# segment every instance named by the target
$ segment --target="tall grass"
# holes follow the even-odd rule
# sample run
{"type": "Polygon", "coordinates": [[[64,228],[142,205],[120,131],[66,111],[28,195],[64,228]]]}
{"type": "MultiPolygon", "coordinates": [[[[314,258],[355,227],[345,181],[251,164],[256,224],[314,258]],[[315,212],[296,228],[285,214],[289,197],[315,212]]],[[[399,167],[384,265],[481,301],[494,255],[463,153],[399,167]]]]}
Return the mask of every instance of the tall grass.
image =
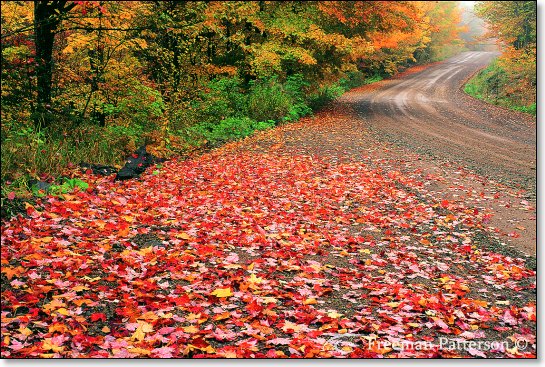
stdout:
{"type": "Polygon", "coordinates": [[[516,88],[517,80],[504,69],[501,66],[497,59],[487,67],[479,72],[464,85],[464,92],[476,98],[487,102],[514,110],[531,114],[536,116],[537,104],[531,101],[525,105],[520,103],[527,98],[527,91],[521,92],[520,88],[516,88]]]}

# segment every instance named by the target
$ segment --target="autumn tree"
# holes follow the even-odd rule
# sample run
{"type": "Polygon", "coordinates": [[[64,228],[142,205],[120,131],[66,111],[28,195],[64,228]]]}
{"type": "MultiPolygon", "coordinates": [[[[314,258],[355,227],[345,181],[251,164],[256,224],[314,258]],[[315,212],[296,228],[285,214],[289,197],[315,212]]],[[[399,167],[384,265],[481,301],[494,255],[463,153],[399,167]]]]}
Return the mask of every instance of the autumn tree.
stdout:
{"type": "Polygon", "coordinates": [[[34,1],[34,29],[37,84],[37,113],[34,120],[37,125],[47,126],[50,120],[44,117],[44,113],[50,105],[51,101],[53,58],[53,47],[55,39],[55,35],[64,16],[77,5],[73,2],[63,1],[34,1]]]}
{"type": "Polygon", "coordinates": [[[536,69],[537,43],[537,11],[536,2],[532,1],[486,1],[477,3],[476,8],[477,14],[487,21],[489,29],[489,36],[498,40],[502,53],[500,64],[507,73],[510,80],[507,93],[521,98],[520,103],[526,104],[535,102],[537,78],[536,69]]]}
{"type": "Polygon", "coordinates": [[[429,31],[428,35],[429,41],[426,45],[415,57],[421,62],[441,60],[454,54],[461,51],[463,47],[463,42],[459,35],[467,28],[461,24],[462,20],[462,12],[456,1],[440,1],[436,2],[422,2],[421,6],[424,12],[424,16],[428,23],[429,31]]]}

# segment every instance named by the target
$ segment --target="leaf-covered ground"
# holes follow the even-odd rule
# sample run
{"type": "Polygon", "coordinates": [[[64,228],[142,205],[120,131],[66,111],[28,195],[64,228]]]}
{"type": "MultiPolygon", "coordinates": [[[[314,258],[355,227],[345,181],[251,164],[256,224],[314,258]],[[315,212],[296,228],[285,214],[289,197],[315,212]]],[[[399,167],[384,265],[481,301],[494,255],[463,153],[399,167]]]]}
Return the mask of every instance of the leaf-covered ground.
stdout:
{"type": "Polygon", "coordinates": [[[2,222],[2,353],[4,357],[459,357],[535,357],[535,271],[526,266],[526,259],[491,252],[481,244],[495,240],[486,227],[487,213],[474,207],[431,195],[427,187],[442,178],[429,176],[422,179],[360,160],[301,154],[271,147],[268,153],[224,148],[194,159],[168,161],[154,175],[150,169],[141,179],[121,183],[97,176],[83,176],[92,185],[88,191],[44,199],[36,208],[29,206],[26,215],[2,222]],[[444,347],[444,341],[504,342],[497,348],[477,348],[473,344],[456,350],[444,347]],[[428,348],[392,348],[384,342],[427,342],[428,348]]]}

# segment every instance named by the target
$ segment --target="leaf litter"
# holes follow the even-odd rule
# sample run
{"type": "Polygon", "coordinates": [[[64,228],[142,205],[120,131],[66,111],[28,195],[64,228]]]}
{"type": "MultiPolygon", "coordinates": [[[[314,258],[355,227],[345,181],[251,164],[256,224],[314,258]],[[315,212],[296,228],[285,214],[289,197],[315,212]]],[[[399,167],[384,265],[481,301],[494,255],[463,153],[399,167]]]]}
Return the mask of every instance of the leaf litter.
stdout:
{"type": "MultiPolygon", "coordinates": [[[[143,173],[141,180],[118,182],[88,173],[84,179],[93,186],[88,190],[42,200],[42,207],[28,207],[28,215],[2,221],[2,355],[6,357],[262,357],[536,357],[535,271],[525,258],[479,245],[486,239],[493,242],[498,235],[487,225],[490,217],[486,210],[478,210],[471,201],[447,199],[428,187],[444,179],[439,175],[414,175],[388,168],[385,161],[345,158],[346,152],[324,156],[275,147],[267,153],[240,149],[239,142],[192,159],[165,162],[159,174],[143,173]],[[511,341],[509,347],[485,350],[440,348],[440,338],[465,341],[511,341]],[[402,341],[431,343],[432,348],[397,350],[377,343],[402,341]],[[353,335],[337,345],[331,341],[331,335],[353,335]],[[513,342],[522,339],[528,343],[526,349],[518,349],[513,342]]],[[[521,208],[532,206],[521,201],[521,208]]]]}

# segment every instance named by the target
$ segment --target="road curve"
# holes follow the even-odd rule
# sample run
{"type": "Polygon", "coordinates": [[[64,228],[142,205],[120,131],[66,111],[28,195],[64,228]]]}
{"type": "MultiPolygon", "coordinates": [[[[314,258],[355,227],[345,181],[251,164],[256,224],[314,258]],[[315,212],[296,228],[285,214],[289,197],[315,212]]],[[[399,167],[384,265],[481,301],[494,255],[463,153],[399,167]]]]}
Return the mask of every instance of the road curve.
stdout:
{"type": "Polygon", "coordinates": [[[369,129],[382,136],[417,150],[428,152],[437,157],[458,161],[492,178],[522,186],[535,193],[536,159],[536,119],[526,114],[508,110],[479,101],[465,94],[462,90],[464,82],[477,71],[487,65],[498,54],[490,52],[465,52],[440,63],[433,64],[421,71],[414,73],[407,73],[396,78],[383,81],[372,87],[348,95],[347,101],[354,103],[359,115],[363,118],[369,129]]]}

